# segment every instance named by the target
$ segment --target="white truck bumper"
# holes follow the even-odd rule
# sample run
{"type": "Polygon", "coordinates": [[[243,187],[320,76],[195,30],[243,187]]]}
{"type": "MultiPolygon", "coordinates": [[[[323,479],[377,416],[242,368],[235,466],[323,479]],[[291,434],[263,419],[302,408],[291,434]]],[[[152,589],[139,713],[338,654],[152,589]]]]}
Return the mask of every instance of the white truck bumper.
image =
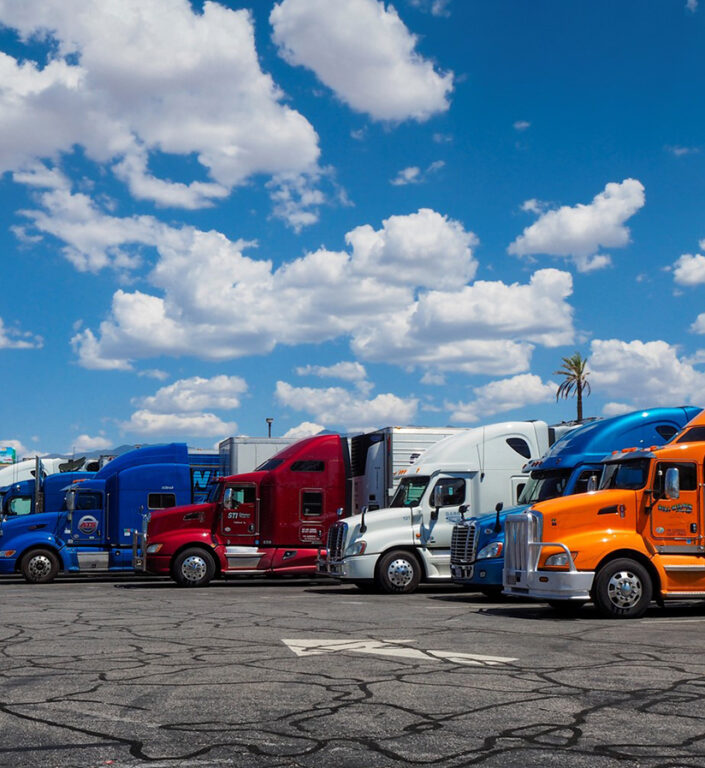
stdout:
{"type": "Polygon", "coordinates": [[[361,555],[344,558],[340,560],[328,560],[325,566],[325,574],[332,577],[344,580],[370,580],[374,578],[376,565],[379,555],[375,554],[369,555],[361,555]]]}

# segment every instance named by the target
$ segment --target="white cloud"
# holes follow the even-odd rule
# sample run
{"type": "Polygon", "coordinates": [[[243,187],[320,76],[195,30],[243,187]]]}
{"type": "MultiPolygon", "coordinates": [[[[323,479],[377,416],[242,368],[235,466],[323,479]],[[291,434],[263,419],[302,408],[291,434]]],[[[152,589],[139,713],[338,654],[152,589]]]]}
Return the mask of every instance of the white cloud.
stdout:
{"type": "Polygon", "coordinates": [[[137,373],[138,376],[141,377],[153,378],[161,381],[165,380],[170,376],[167,372],[160,369],[145,369],[137,373]]]}
{"type": "Polygon", "coordinates": [[[376,120],[399,121],[410,119],[422,121],[436,113],[446,111],[449,106],[448,98],[453,86],[452,73],[438,74],[432,62],[424,58],[415,50],[417,39],[406,27],[394,8],[376,0],[348,0],[344,3],[327,0],[284,0],[275,5],[270,15],[274,39],[282,56],[293,66],[303,66],[313,71],[321,81],[354,110],[367,113],[376,120]]]}
{"type": "Polygon", "coordinates": [[[291,409],[309,413],[318,422],[324,424],[327,428],[338,427],[351,431],[377,427],[387,424],[411,423],[418,409],[418,398],[402,398],[390,393],[378,395],[371,399],[365,399],[343,388],[335,387],[325,388],[294,387],[284,381],[277,381],[275,396],[280,404],[291,409]]]}
{"type": "Polygon", "coordinates": [[[609,255],[597,252],[604,247],[616,248],[626,246],[630,239],[630,232],[624,223],[643,206],[645,201],[643,185],[637,179],[627,179],[620,183],[608,183],[604,191],[595,196],[591,204],[579,204],[573,207],[566,206],[543,213],[537,221],[526,229],[508,248],[508,253],[520,256],[543,254],[570,258],[582,273],[607,266],[611,261],[609,255]]]}
{"type": "Polygon", "coordinates": [[[86,452],[103,450],[112,446],[113,442],[102,436],[98,436],[92,437],[87,434],[81,434],[74,439],[71,445],[72,449],[78,452],[86,452]]]}
{"type": "Polygon", "coordinates": [[[674,281],[678,284],[688,286],[692,286],[705,283],[705,256],[698,254],[693,255],[689,254],[683,254],[674,264],[674,281]]]}
{"type": "Polygon", "coordinates": [[[256,174],[303,173],[315,167],[319,156],[318,137],[306,118],[285,104],[282,92],[260,67],[255,48],[253,22],[248,10],[231,10],[216,2],[206,2],[199,13],[185,0],[105,0],[84,5],[83,11],[62,0],[0,0],[0,22],[19,33],[23,40],[43,36],[53,48],[47,65],[0,54],[0,130],[4,138],[0,150],[0,171],[22,169],[39,158],[58,158],[79,145],[91,160],[111,166],[136,198],[155,200],[158,204],[194,208],[208,205],[256,174]],[[149,160],[161,153],[197,159],[200,177],[186,183],[157,178],[149,170],[149,160]]]}
{"type": "Polygon", "coordinates": [[[153,395],[132,400],[133,405],[138,406],[128,422],[123,422],[121,426],[122,432],[132,432],[144,435],[183,435],[203,437],[225,436],[237,432],[236,422],[227,422],[205,409],[230,410],[240,407],[241,397],[247,390],[247,383],[239,376],[220,375],[210,378],[194,377],[180,380],[161,388],[153,395]]]}
{"type": "Polygon", "coordinates": [[[629,342],[614,339],[604,340],[594,340],[591,345],[590,364],[590,381],[594,392],[599,392],[601,396],[616,398],[619,403],[628,403],[634,407],[647,407],[661,405],[705,405],[705,373],[698,372],[686,358],[679,357],[678,348],[660,340],[645,342],[637,339],[629,342]]]}
{"type": "Polygon", "coordinates": [[[446,377],[442,374],[433,372],[428,369],[424,374],[420,380],[422,384],[440,386],[445,385],[446,381],[446,377]]]}
{"type": "Polygon", "coordinates": [[[237,433],[237,424],[233,422],[225,422],[212,413],[195,413],[175,414],[153,413],[147,410],[138,410],[132,414],[130,420],[121,424],[122,431],[147,436],[170,436],[181,435],[197,437],[214,437],[225,438],[227,435],[237,433]]]}
{"type": "Polygon", "coordinates": [[[540,377],[532,374],[522,374],[509,378],[493,381],[483,386],[474,388],[474,399],[466,403],[447,403],[446,407],[452,411],[450,418],[452,422],[474,422],[498,413],[517,409],[530,405],[548,402],[555,399],[557,385],[553,382],[543,383],[540,377]]]}
{"type": "Polygon", "coordinates": [[[247,383],[239,376],[218,375],[210,379],[195,377],[180,380],[161,388],[152,396],[134,399],[133,403],[155,413],[195,412],[210,408],[219,410],[239,408],[241,401],[241,395],[247,391],[247,383]]]}
{"type": "Polygon", "coordinates": [[[628,413],[634,410],[634,406],[627,404],[613,401],[607,403],[603,406],[602,413],[605,417],[609,417],[621,415],[628,413]]]}
{"type": "Polygon", "coordinates": [[[415,166],[410,166],[399,171],[396,177],[390,180],[391,185],[399,186],[417,183],[421,182],[421,172],[419,167],[415,166]]]}
{"type": "Polygon", "coordinates": [[[514,122],[513,126],[516,131],[522,132],[526,130],[531,126],[530,122],[523,120],[519,120],[514,122]]]}
{"type": "Polygon", "coordinates": [[[692,154],[696,154],[700,152],[700,147],[689,147],[677,145],[668,145],[664,148],[672,154],[677,157],[681,157],[692,154]]]}
{"type": "Polygon", "coordinates": [[[14,328],[9,328],[5,326],[1,317],[0,320],[0,350],[5,349],[37,349],[43,347],[43,337],[14,328]]]}
{"type": "Polygon", "coordinates": [[[440,170],[445,166],[445,162],[439,160],[431,163],[423,173],[419,167],[413,166],[402,169],[398,172],[397,176],[390,180],[390,183],[395,186],[401,186],[426,182],[430,176],[440,170]]]}
{"type": "Polygon", "coordinates": [[[573,343],[570,274],[553,269],[537,271],[527,285],[482,281],[470,284],[478,267],[474,254],[477,238],[460,223],[429,209],[387,218],[378,229],[362,224],[346,234],[347,251],[331,251],[321,248],[274,268],[270,261],[249,256],[256,243],[226,238],[221,232],[171,227],[149,216],[119,218],[103,212],[84,195],[53,188],[42,195],[46,208],[24,212],[40,232],[49,233],[64,241],[66,255],[78,269],[127,268],[138,258],[156,260],[140,290],[121,288],[114,293],[110,310],[97,329],[77,325],[72,344],[82,367],[107,370],[131,370],[135,361],[152,357],[194,355],[205,360],[226,360],[252,354],[265,355],[280,344],[318,343],[348,336],[357,359],[391,362],[397,365],[498,375],[527,371],[534,344],[554,345],[573,343]]]}
{"type": "Polygon", "coordinates": [[[343,361],[329,366],[313,365],[299,366],[295,370],[298,376],[311,375],[322,377],[338,378],[342,380],[353,382],[359,382],[365,380],[368,375],[364,366],[358,362],[354,361],[343,361]]]}
{"type": "Polygon", "coordinates": [[[321,432],[324,428],[322,425],[307,421],[305,421],[294,427],[289,430],[282,436],[286,438],[303,438],[315,435],[321,432]]]}
{"type": "Polygon", "coordinates": [[[686,2],[686,6],[685,6],[687,10],[694,13],[697,10],[698,6],[698,0],[687,0],[686,2]]]}
{"type": "Polygon", "coordinates": [[[548,204],[535,198],[533,198],[523,202],[520,208],[523,212],[527,212],[534,213],[538,215],[544,213],[548,206],[548,204]]]}

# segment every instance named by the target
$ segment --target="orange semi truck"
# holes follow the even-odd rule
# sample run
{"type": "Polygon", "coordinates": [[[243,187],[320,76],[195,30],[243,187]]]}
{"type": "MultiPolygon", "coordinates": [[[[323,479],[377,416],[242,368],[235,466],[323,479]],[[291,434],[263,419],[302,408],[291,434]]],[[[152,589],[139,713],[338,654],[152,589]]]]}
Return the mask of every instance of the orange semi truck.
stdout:
{"type": "Polygon", "coordinates": [[[539,503],[523,513],[507,516],[504,570],[504,594],[546,601],[558,610],[572,610],[590,600],[605,618],[635,618],[642,616],[653,599],[660,603],[668,599],[705,598],[705,482],[703,462],[705,455],[705,416],[697,416],[666,446],[646,450],[626,449],[606,458],[599,490],[539,503]]]}

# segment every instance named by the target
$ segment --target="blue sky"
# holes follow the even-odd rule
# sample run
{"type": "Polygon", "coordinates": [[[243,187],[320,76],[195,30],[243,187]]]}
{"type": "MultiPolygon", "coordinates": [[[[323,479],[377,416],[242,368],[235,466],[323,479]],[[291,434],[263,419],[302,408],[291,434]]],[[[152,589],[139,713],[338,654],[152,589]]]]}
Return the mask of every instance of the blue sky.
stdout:
{"type": "Polygon", "coordinates": [[[591,361],[587,415],[608,415],[654,405],[705,404],[705,182],[703,13],[695,0],[628,1],[497,0],[295,0],[207,3],[178,0],[24,0],[0,0],[0,244],[3,253],[0,304],[0,358],[4,372],[0,445],[15,445],[20,453],[98,450],[121,444],[181,440],[207,448],[229,434],[265,435],[265,417],[274,417],[273,434],[307,435],[322,428],[347,431],[390,424],[471,425],[518,418],[568,419],[575,413],[574,401],[554,401],[560,359],[578,350],[591,361]]]}

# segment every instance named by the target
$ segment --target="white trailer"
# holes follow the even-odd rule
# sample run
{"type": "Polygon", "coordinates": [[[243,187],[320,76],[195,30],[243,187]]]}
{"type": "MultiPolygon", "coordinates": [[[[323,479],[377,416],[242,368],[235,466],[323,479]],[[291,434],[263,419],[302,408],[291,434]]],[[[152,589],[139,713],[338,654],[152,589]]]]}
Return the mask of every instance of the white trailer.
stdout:
{"type": "Polygon", "coordinates": [[[268,459],[285,447],[295,442],[296,438],[267,438],[239,436],[225,439],[219,443],[220,465],[220,471],[223,476],[227,476],[248,473],[254,470],[268,459]]]}
{"type": "Polygon", "coordinates": [[[372,587],[385,592],[412,592],[421,581],[450,581],[450,548],[452,529],[460,514],[478,516],[494,510],[496,503],[514,507],[529,475],[521,470],[529,460],[539,458],[556,439],[574,426],[549,427],[543,420],[499,423],[459,431],[428,448],[417,461],[396,471],[397,490],[388,507],[372,510],[369,506],[361,512],[338,522],[330,528],[326,554],[319,559],[319,573],[350,581],[365,589],[372,587]]]}
{"type": "Polygon", "coordinates": [[[452,435],[462,432],[468,432],[467,428],[400,426],[388,426],[375,431],[350,437],[349,442],[352,484],[352,514],[361,513],[363,507],[373,510],[388,507],[395,493],[404,471],[424,454],[431,446],[452,435]]]}

